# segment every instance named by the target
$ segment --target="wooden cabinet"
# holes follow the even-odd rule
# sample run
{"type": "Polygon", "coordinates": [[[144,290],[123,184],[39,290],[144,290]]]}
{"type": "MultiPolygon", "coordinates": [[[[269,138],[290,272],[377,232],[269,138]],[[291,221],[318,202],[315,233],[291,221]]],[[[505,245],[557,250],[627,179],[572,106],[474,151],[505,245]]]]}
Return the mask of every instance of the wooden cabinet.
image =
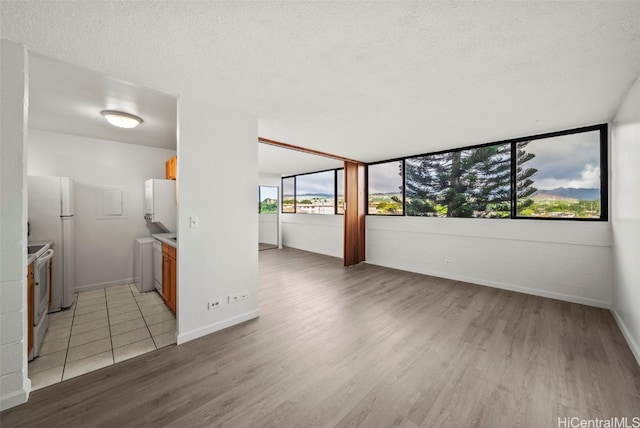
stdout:
{"type": "Polygon", "coordinates": [[[166,179],[176,180],[177,178],[177,155],[169,159],[165,162],[166,179]]]}
{"type": "Polygon", "coordinates": [[[177,269],[176,248],[173,247],[163,242],[163,283],[162,292],[164,301],[174,314],[176,313],[176,279],[177,269]]]}
{"type": "Polygon", "coordinates": [[[34,314],[34,263],[28,264],[27,287],[27,295],[28,317],[27,321],[28,325],[27,327],[28,335],[28,344],[27,355],[29,355],[33,348],[33,336],[34,314]]]}

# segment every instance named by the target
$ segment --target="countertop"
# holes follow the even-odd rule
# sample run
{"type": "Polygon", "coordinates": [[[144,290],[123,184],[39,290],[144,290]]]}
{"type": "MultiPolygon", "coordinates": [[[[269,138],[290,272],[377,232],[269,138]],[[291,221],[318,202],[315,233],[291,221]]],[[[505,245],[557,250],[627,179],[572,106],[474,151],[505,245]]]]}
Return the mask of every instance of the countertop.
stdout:
{"type": "Polygon", "coordinates": [[[27,256],[27,265],[31,264],[32,263],[45,252],[49,249],[53,247],[54,241],[50,240],[47,240],[43,241],[30,241],[28,242],[28,246],[37,245],[43,245],[45,246],[36,253],[27,256]]]}
{"type": "Polygon", "coordinates": [[[153,234],[152,237],[175,248],[177,248],[177,237],[177,233],[160,233],[158,234],[153,234]],[[176,239],[170,239],[172,238],[176,238],[176,239]]]}

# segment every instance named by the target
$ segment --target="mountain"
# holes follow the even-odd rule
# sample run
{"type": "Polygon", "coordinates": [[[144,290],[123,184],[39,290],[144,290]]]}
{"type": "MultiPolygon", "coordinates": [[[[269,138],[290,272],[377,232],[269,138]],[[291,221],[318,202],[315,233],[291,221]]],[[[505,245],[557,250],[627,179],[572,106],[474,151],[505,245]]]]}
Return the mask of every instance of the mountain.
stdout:
{"type": "Polygon", "coordinates": [[[568,188],[561,187],[553,189],[538,190],[533,196],[537,199],[558,199],[563,198],[567,199],[584,200],[588,201],[600,199],[600,189],[594,188],[568,188]]]}
{"type": "Polygon", "coordinates": [[[333,198],[334,196],[333,194],[323,193],[303,193],[301,194],[299,193],[295,195],[298,197],[311,197],[315,196],[316,197],[329,198],[333,198]]]}

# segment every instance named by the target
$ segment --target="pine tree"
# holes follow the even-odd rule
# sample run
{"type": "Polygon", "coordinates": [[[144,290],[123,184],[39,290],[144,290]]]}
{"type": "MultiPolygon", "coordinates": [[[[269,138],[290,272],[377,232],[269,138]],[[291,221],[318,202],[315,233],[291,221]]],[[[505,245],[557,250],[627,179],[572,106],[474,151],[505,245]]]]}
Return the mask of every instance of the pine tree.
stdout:
{"type": "Polygon", "coordinates": [[[503,217],[509,215],[510,188],[510,176],[511,172],[510,161],[510,144],[502,144],[472,149],[469,157],[467,175],[469,183],[467,193],[473,202],[473,216],[480,217],[503,217]]]}
{"type": "MultiPolygon", "coordinates": [[[[407,214],[417,216],[477,217],[502,217],[509,216],[511,167],[510,144],[499,144],[458,151],[406,159],[406,180],[407,214]]],[[[518,195],[528,196],[536,191],[532,186],[531,176],[537,171],[531,168],[525,169],[520,166],[536,156],[525,151],[526,144],[518,143],[518,195]]]]}
{"type": "Polygon", "coordinates": [[[436,154],[434,155],[406,159],[405,183],[407,214],[414,216],[436,216],[438,212],[436,206],[439,200],[443,198],[443,192],[448,186],[448,177],[449,161],[446,154],[436,154]]]}
{"type": "Polygon", "coordinates": [[[524,164],[534,158],[535,154],[526,151],[526,147],[531,141],[516,143],[516,155],[517,159],[516,176],[516,189],[517,211],[519,212],[533,204],[534,200],[528,197],[531,196],[538,190],[532,186],[535,182],[531,178],[537,173],[537,169],[533,168],[527,168],[523,167],[524,164]]]}

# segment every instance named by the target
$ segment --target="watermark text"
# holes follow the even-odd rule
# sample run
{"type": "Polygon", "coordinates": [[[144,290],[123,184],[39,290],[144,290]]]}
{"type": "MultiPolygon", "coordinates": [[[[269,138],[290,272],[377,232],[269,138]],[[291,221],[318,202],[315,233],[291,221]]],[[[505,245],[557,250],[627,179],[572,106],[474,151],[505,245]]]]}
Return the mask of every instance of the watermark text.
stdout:
{"type": "Polygon", "coordinates": [[[602,419],[598,418],[592,419],[585,419],[577,417],[558,417],[558,422],[557,427],[560,428],[640,428],[640,416],[634,417],[614,417],[602,419]]]}

